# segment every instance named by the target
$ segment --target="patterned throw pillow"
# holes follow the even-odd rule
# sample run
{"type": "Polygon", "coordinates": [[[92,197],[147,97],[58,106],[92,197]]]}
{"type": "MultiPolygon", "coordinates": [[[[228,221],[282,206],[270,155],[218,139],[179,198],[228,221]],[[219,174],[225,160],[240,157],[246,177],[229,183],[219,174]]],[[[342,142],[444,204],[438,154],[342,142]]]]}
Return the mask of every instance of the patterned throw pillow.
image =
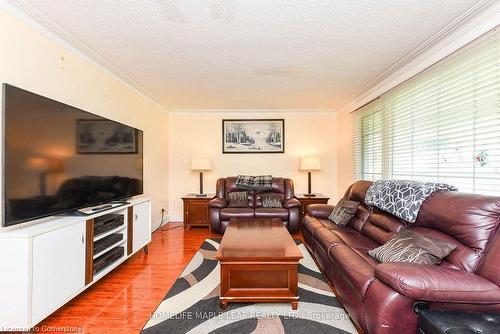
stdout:
{"type": "Polygon", "coordinates": [[[359,202],[341,199],[336,206],[328,218],[336,224],[340,226],[345,226],[353,218],[357,211],[360,203],[359,202]]]}
{"type": "Polygon", "coordinates": [[[262,207],[267,208],[283,208],[281,196],[272,194],[262,194],[258,196],[260,196],[262,204],[262,207]]]}
{"type": "Polygon", "coordinates": [[[245,189],[253,190],[254,188],[253,184],[254,178],[254,176],[240,175],[238,175],[235,182],[237,187],[245,189]]]}
{"type": "Polygon", "coordinates": [[[381,246],[369,251],[368,254],[381,262],[405,262],[421,264],[437,264],[441,262],[441,259],[449,255],[457,246],[449,242],[432,238],[416,233],[410,229],[402,229],[398,235],[391,239],[381,246]]]}
{"type": "Polygon", "coordinates": [[[228,206],[229,208],[234,207],[249,207],[248,200],[248,196],[246,191],[242,191],[240,192],[230,192],[228,195],[229,201],[228,206]]]}
{"type": "Polygon", "coordinates": [[[238,175],[235,182],[238,187],[243,189],[264,191],[272,189],[272,175],[251,176],[243,175],[238,175]]]}

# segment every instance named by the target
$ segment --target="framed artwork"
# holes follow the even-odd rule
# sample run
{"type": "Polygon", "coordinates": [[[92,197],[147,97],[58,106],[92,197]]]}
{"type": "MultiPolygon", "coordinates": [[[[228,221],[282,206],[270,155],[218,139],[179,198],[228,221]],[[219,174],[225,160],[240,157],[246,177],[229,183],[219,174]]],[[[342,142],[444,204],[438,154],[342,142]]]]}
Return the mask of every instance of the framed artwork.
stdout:
{"type": "Polygon", "coordinates": [[[223,153],[284,153],[285,142],[284,123],[284,119],[224,119],[222,122],[222,143],[223,153]]]}
{"type": "Polygon", "coordinates": [[[77,154],[136,154],[138,149],[137,140],[137,132],[134,128],[109,120],[77,120],[77,154]]]}

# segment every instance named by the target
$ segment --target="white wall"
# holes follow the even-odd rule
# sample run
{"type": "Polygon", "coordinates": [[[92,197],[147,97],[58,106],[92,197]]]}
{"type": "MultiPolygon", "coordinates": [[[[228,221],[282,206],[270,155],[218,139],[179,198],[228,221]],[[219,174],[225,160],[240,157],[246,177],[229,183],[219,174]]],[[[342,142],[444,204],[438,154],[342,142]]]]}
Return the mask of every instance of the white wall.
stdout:
{"type": "Polygon", "coordinates": [[[309,112],[305,111],[297,112],[290,111],[284,112],[248,112],[201,111],[197,112],[171,112],[169,125],[170,159],[170,166],[169,207],[172,220],[182,220],[182,204],[181,197],[187,193],[198,191],[199,187],[198,173],[189,169],[192,157],[206,157],[211,159],[212,165],[212,170],[205,173],[205,192],[214,192],[216,180],[221,177],[232,176],[240,174],[254,175],[269,174],[276,176],[289,177],[294,180],[296,193],[307,192],[307,173],[298,170],[300,157],[305,156],[319,156],[321,163],[321,171],[313,172],[312,179],[312,190],[332,197],[331,202],[336,201],[337,186],[336,115],[332,112],[309,112]],[[257,118],[285,118],[285,154],[222,154],[222,119],[234,119],[257,118]]]}
{"type": "Polygon", "coordinates": [[[112,77],[102,69],[71,52],[4,10],[0,7],[0,42],[2,52],[0,52],[0,83],[7,83],[91,112],[144,130],[144,160],[145,194],[153,199],[153,221],[157,222],[160,216],[160,208],[168,208],[168,114],[161,108],[143,95],[122,82],[112,77]]]}

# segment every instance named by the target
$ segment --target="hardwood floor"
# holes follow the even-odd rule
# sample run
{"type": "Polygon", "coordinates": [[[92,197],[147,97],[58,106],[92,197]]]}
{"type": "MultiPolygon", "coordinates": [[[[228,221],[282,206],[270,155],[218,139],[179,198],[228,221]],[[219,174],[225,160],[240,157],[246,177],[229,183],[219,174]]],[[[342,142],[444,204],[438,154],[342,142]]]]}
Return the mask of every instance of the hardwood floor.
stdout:
{"type": "Polygon", "coordinates": [[[220,235],[210,234],[206,228],[193,228],[189,231],[184,230],[180,223],[170,223],[166,231],[159,230],[154,233],[152,242],[149,246],[149,254],[140,251],[115,270],[61,308],[56,312],[38,325],[39,331],[49,331],[53,333],[67,333],[68,331],[82,333],[138,333],[149,318],[150,314],[154,311],[184,268],[206,238],[211,237],[220,237],[220,235]],[[57,327],[62,328],[58,332],[57,327]]]}

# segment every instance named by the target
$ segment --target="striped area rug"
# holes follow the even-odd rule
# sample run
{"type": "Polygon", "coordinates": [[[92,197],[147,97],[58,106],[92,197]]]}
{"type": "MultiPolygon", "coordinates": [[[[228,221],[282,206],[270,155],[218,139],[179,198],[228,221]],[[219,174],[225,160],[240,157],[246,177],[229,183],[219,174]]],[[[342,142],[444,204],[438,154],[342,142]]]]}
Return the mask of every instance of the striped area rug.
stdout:
{"type": "Polygon", "coordinates": [[[218,261],[214,258],[221,239],[206,239],[202,245],[153,314],[143,329],[142,334],[165,333],[173,334],[178,333],[253,333],[257,334],[270,333],[276,334],[285,333],[357,333],[347,314],[338,301],[305,247],[300,241],[296,242],[304,257],[300,262],[298,270],[299,287],[298,294],[300,299],[298,309],[294,311],[289,303],[230,303],[225,311],[220,310],[218,301],[220,276],[218,261]]]}

